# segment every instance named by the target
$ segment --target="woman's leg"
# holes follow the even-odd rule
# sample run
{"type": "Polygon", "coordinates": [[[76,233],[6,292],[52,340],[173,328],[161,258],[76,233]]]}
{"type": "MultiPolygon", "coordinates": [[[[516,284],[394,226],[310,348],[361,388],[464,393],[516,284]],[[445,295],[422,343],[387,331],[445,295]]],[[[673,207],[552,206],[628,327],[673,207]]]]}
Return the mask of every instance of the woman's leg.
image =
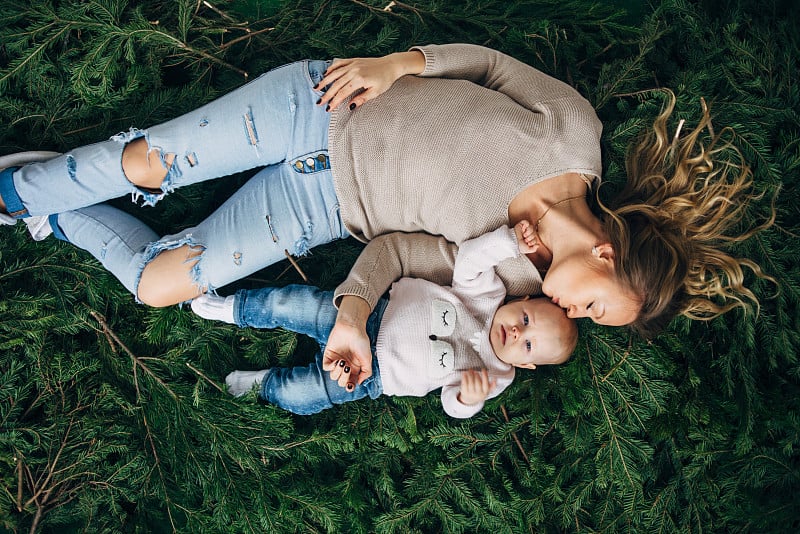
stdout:
{"type": "Polygon", "coordinates": [[[284,259],[286,250],[293,256],[304,256],[312,247],[348,236],[342,222],[330,170],[321,165],[318,171],[301,172],[290,162],[265,168],[252,178],[215,212],[197,226],[171,236],[167,236],[152,244],[143,254],[144,267],[137,291],[138,298],[149,305],[166,306],[194,298],[200,292],[216,289],[284,259]]]}
{"type": "Polygon", "coordinates": [[[288,164],[266,168],[251,179],[211,216],[196,227],[179,234],[158,239],[157,235],[137,218],[108,205],[100,204],[48,217],[55,236],[90,252],[142,302],[155,306],[169,305],[191,299],[206,290],[220,287],[285,258],[285,249],[293,255],[303,255],[315,246],[348,236],[339,216],[339,209],[330,172],[299,173],[288,164]]]}
{"type": "Polygon", "coordinates": [[[89,252],[130,291],[135,294],[136,286],[142,267],[142,255],[148,245],[158,238],[157,234],[135,217],[106,204],[100,204],[55,215],[49,217],[54,235],[61,240],[67,241],[89,252]]]}
{"type": "Polygon", "coordinates": [[[327,130],[329,115],[315,103],[322,94],[312,88],[321,78],[328,63],[320,60],[296,63],[275,69],[214,101],[182,116],[149,129],[121,133],[107,141],[79,148],[47,161],[3,170],[0,174],[0,207],[17,218],[65,212],[128,194],[135,200],[142,198],[146,205],[152,205],[174,188],[296,158],[327,148],[327,130]]]}
{"type": "Polygon", "coordinates": [[[233,320],[238,326],[265,329],[283,328],[301,334],[307,335],[322,345],[326,343],[337,316],[337,310],[333,303],[333,291],[325,291],[313,286],[295,284],[282,287],[265,287],[257,289],[237,291],[233,301],[233,320]]]}

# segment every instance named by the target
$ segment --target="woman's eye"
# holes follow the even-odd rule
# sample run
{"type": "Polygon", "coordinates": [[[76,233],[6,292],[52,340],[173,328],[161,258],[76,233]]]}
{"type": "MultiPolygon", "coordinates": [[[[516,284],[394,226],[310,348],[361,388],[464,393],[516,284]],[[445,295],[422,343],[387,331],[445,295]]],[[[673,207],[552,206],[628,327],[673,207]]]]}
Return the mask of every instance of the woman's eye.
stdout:
{"type": "Polygon", "coordinates": [[[593,302],[592,302],[588,305],[586,309],[587,309],[587,311],[591,310],[595,304],[594,300],[593,302]]]}
{"type": "Polygon", "coordinates": [[[529,323],[529,318],[527,314],[524,314],[523,317],[523,324],[527,326],[529,323]]]}

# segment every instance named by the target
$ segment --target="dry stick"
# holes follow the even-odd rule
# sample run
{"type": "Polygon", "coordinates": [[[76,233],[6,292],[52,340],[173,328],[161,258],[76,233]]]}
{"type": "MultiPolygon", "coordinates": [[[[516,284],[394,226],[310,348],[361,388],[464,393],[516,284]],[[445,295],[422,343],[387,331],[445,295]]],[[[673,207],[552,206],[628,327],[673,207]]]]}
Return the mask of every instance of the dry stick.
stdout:
{"type": "Polygon", "coordinates": [[[305,282],[310,281],[299,265],[289,253],[288,249],[285,249],[285,254],[289,261],[292,265],[298,272],[301,276],[305,282]]]}
{"type": "Polygon", "coordinates": [[[90,311],[90,313],[101,326],[113,350],[114,344],[109,341],[113,340],[125,353],[127,353],[134,363],[140,367],[152,378],[158,383],[176,400],[178,400],[178,396],[169,388],[167,384],[150,370],[148,366],[143,363],[140,358],[134,355],[132,351],[128,348],[110,328],[103,317],[98,313],[94,311],[90,311]]]}
{"type": "Polygon", "coordinates": [[[203,373],[199,370],[192,366],[190,363],[186,362],[185,365],[191,369],[194,372],[204,379],[222,393],[224,393],[224,391],[214,382],[210,379],[203,373]]]}
{"type": "MultiPolygon", "coordinates": [[[[511,434],[527,465],[530,466],[530,462],[528,457],[516,433],[512,430],[511,434]]],[[[507,423],[511,423],[506,409],[504,405],[501,405],[500,407],[504,418],[507,423]]]]}
{"type": "MultiPolygon", "coordinates": [[[[127,353],[134,363],[134,375],[136,375],[136,366],[139,366],[156,381],[177,401],[178,399],[177,395],[138,358],[127,347],[110,328],[103,317],[98,313],[92,310],[90,313],[101,326],[111,348],[116,352],[112,340],[127,353]]],[[[160,463],[160,459],[158,455],[156,447],[152,437],[152,432],[148,421],[146,415],[143,410],[142,417],[146,432],[148,441],[150,445],[162,484],[166,485],[160,463]]],[[[175,525],[169,505],[167,511],[173,531],[175,530],[175,525]]],[[[138,381],[136,382],[137,398],[140,395],[138,381]]],[[[167,498],[168,503],[171,503],[171,499],[167,498]]]]}
{"type": "Polygon", "coordinates": [[[17,459],[18,480],[17,501],[17,509],[19,513],[23,511],[22,501],[23,493],[23,470],[22,457],[18,454],[17,459]]]}
{"type": "Polygon", "coordinates": [[[218,49],[222,50],[227,48],[237,43],[251,38],[259,35],[263,33],[269,32],[275,30],[275,27],[268,27],[254,32],[248,29],[246,34],[227,42],[223,45],[219,45],[218,49]]]}
{"type": "Polygon", "coordinates": [[[234,19],[218,8],[213,5],[209,2],[204,0],[200,0],[198,3],[198,10],[201,3],[216,13],[222,18],[228,21],[235,24],[240,24],[234,19]]]}
{"type": "Polygon", "coordinates": [[[72,419],[61,442],[59,449],[52,463],[48,462],[48,472],[43,482],[41,483],[42,489],[36,490],[32,497],[24,504],[27,506],[35,502],[37,506],[44,506],[48,500],[49,495],[53,488],[50,488],[45,491],[44,487],[49,484],[55,473],[56,465],[60,459],[62,453],[66,447],[67,441],[72,427],[74,423],[74,419],[72,419]],[[38,499],[44,491],[44,498],[40,503],[38,499]]]}
{"type": "Polygon", "coordinates": [[[376,13],[388,14],[396,16],[400,16],[399,14],[395,13],[390,9],[388,10],[374,7],[367,4],[358,0],[350,0],[351,2],[356,4],[369,10],[376,13]]]}
{"type": "Polygon", "coordinates": [[[170,41],[179,49],[186,51],[190,54],[195,54],[210,61],[232,70],[240,74],[246,79],[248,79],[249,73],[217,57],[202,50],[191,47],[186,43],[165,32],[158,30],[150,30],[170,41]]]}
{"type": "Polygon", "coordinates": [[[36,532],[43,513],[43,509],[42,507],[37,505],[37,512],[33,520],[30,531],[29,530],[30,534],[35,534],[35,531],[36,532]]]}

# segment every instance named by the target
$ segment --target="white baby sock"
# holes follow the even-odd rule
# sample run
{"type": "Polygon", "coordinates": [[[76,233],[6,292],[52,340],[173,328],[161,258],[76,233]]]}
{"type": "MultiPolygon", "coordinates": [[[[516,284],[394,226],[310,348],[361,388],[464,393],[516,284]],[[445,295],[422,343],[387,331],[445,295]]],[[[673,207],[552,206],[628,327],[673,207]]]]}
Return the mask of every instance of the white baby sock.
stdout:
{"type": "Polygon", "coordinates": [[[191,302],[191,308],[194,313],[205,319],[221,321],[235,325],[234,316],[234,295],[223,297],[207,293],[194,298],[191,302]]]}
{"type": "Polygon", "coordinates": [[[248,393],[256,387],[260,387],[263,380],[269,369],[254,371],[234,371],[227,375],[225,379],[228,393],[237,397],[240,397],[248,393]]]}

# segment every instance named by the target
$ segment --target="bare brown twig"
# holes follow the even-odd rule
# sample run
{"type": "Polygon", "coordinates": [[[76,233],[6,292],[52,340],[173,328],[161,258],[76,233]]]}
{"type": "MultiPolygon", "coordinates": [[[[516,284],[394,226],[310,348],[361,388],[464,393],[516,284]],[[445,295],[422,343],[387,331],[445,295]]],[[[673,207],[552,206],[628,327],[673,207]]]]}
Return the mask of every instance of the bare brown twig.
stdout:
{"type": "MultiPolygon", "coordinates": [[[[511,434],[526,463],[526,464],[530,466],[530,462],[528,456],[525,451],[516,433],[512,431],[511,434]]],[[[504,405],[501,405],[500,408],[504,418],[507,423],[510,423],[510,419],[508,415],[507,411],[504,405]]]]}
{"type": "MultiPolygon", "coordinates": [[[[100,314],[94,311],[90,311],[91,315],[100,325],[112,349],[116,352],[114,348],[115,344],[121,348],[131,359],[134,364],[134,373],[136,372],[135,367],[139,367],[166,390],[176,401],[179,397],[174,393],[164,381],[160,378],[138,357],[122,342],[113,330],[111,330],[106,321],[100,314]]],[[[137,396],[138,394],[138,383],[137,385],[137,396]]]]}

